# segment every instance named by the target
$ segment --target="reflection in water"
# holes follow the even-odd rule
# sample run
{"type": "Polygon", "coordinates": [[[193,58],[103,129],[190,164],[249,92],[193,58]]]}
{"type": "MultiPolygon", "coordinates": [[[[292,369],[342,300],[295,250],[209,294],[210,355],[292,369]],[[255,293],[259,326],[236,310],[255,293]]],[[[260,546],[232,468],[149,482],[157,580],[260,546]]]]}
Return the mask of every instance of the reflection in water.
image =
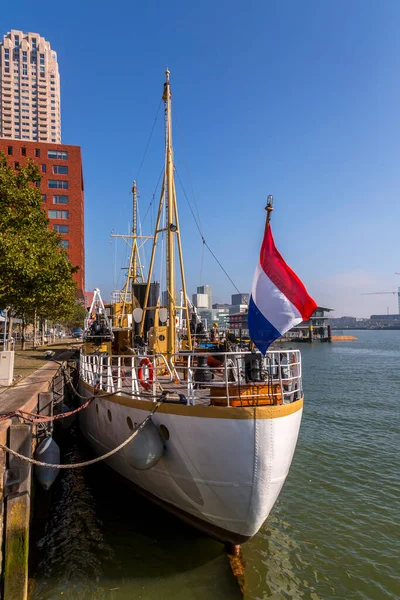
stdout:
{"type": "MultiPolygon", "coordinates": [[[[169,599],[187,600],[191,598],[240,599],[238,587],[231,574],[228,560],[221,544],[197,532],[134,493],[111,472],[102,466],[76,471],[63,472],[55,485],[51,514],[44,535],[37,544],[40,555],[39,565],[35,573],[32,600],[52,600],[64,595],[70,600],[92,600],[169,599]]],[[[77,462],[82,459],[82,448],[75,443],[74,448],[64,456],[63,461],[77,462]]]]}

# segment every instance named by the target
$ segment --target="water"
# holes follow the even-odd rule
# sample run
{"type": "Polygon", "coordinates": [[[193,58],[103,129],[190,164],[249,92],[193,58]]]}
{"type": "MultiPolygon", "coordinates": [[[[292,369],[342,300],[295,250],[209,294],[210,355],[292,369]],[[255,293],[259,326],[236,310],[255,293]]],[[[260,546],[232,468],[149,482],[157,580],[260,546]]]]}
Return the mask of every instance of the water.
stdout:
{"type": "MultiPolygon", "coordinates": [[[[290,474],[272,514],[258,535],[243,547],[246,564],[246,599],[379,600],[400,598],[399,568],[400,526],[399,404],[400,400],[400,331],[377,332],[359,331],[357,341],[328,344],[301,345],[306,400],[301,433],[290,474]]],[[[186,526],[128,491],[102,467],[64,473],[55,486],[49,522],[39,542],[38,563],[33,580],[32,600],[53,600],[65,597],[69,600],[178,600],[239,599],[240,595],[221,545],[186,526]]],[[[77,442],[63,459],[77,461],[84,451],[77,442]]]]}

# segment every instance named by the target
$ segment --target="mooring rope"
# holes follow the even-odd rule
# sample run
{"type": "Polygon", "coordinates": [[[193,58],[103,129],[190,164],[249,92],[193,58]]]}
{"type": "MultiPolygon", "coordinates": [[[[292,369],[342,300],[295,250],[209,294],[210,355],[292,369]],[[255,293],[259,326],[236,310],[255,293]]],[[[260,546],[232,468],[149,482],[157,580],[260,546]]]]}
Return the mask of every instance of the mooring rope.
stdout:
{"type": "Polygon", "coordinates": [[[23,455],[0,443],[0,448],[9,453],[27,462],[37,466],[47,467],[57,469],[69,469],[85,467],[105,460],[115,454],[131,442],[145,426],[146,424],[158,409],[165,399],[162,399],[156,403],[154,408],[127,439],[115,448],[103,455],[87,461],[79,463],[65,464],[55,464],[43,462],[23,455]]]}

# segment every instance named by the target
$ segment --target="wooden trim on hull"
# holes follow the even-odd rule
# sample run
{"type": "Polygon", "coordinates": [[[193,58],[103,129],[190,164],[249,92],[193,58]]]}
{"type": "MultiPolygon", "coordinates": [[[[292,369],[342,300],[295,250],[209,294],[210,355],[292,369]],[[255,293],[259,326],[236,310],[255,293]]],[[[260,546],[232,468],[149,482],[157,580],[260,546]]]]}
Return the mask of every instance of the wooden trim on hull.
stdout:
{"type": "MultiPolygon", "coordinates": [[[[303,398],[288,404],[259,406],[251,407],[229,407],[193,405],[180,405],[169,403],[164,403],[158,408],[158,413],[190,417],[216,418],[250,420],[281,418],[295,413],[303,408],[303,398]]],[[[115,393],[113,396],[107,395],[106,400],[120,405],[150,412],[154,407],[154,403],[145,399],[139,399],[133,398],[122,393],[115,393]]],[[[94,388],[81,380],[81,385],[93,395],[94,388]]],[[[100,392],[98,396],[99,401],[106,392],[100,392]]]]}

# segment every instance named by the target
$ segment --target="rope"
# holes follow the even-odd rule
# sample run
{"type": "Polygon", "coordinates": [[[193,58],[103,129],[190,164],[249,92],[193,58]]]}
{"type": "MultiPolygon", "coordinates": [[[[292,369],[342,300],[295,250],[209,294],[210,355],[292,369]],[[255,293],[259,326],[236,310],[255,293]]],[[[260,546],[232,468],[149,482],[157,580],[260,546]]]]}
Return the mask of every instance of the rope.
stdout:
{"type": "Polygon", "coordinates": [[[240,294],[240,291],[234,282],[214,253],[211,249],[206,240],[202,232],[200,224],[197,220],[192,208],[184,187],[176,167],[175,166],[175,171],[181,186],[189,207],[202,240],[203,245],[207,248],[221,269],[229,280],[232,285],[236,291],[240,294]]]}
{"type": "Polygon", "coordinates": [[[151,131],[146,148],[145,149],[143,157],[136,177],[136,181],[138,181],[140,173],[144,163],[150,144],[155,127],[157,120],[162,101],[162,99],[160,99],[155,118],[152,127],[151,131]]]}
{"type": "Polygon", "coordinates": [[[9,453],[29,463],[37,466],[46,467],[57,469],[71,469],[80,468],[95,464],[104,460],[105,460],[115,454],[131,442],[145,426],[150,419],[162,403],[163,399],[157,402],[153,410],[149,414],[128,438],[118,446],[103,455],[85,462],[68,464],[56,464],[46,463],[23,455],[0,443],[0,448],[9,453]]]}
{"type": "Polygon", "coordinates": [[[68,412],[66,412],[51,416],[38,416],[38,414],[20,410],[16,410],[14,416],[20,417],[33,423],[49,422],[63,418],[65,418],[77,413],[87,408],[94,400],[95,396],[91,396],[86,402],[76,409],[68,412]],[[29,417],[35,417],[30,419],[29,417]]]}

